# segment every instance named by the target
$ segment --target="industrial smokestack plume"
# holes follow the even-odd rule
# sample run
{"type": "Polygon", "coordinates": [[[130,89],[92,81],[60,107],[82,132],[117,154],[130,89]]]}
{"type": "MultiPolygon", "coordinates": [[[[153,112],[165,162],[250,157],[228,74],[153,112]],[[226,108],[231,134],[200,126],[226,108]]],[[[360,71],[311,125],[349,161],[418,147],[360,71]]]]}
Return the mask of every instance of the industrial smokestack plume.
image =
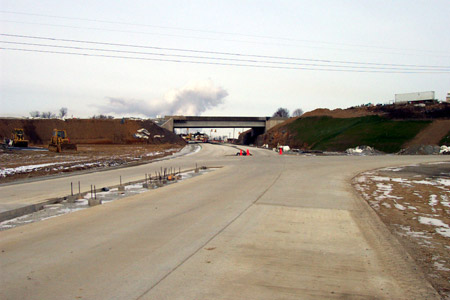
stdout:
{"type": "Polygon", "coordinates": [[[143,100],[108,97],[109,104],[98,107],[101,114],[116,114],[120,116],[125,115],[141,115],[147,117],[153,117],[157,115],[200,115],[206,110],[217,106],[223,103],[226,96],[228,96],[228,92],[221,87],[216,87],[210,79],[205,81],[198,81],[190,83],[180,89],[172,90],[167,93],[163,99],[153,100],[143,100]]]}

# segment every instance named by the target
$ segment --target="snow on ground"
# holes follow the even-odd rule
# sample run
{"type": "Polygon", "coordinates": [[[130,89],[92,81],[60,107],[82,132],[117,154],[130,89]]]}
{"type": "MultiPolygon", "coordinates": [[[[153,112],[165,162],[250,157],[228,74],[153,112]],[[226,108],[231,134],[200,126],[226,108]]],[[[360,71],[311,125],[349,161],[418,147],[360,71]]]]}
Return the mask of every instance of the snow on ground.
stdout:
{"type": "MultiPolygon", "coordinates": [[[[15,167],[0,167],[0,178],[12,177],[14,175],[31,173],[35,174],[43,171],[56,173],[84,169],[110,167],[114,167],[132,161],[139,161],[146,157],[161,156],[172,152],[176,153],[179,149],[173,148],[164,150],[147,152],[139,155],[129,153],[121,155],[98,155],[94,158],[80,155],[76,156],[71,155],[55,156],[51,158],[52,162],[49,162],[37,164],[26,164],[32,161],[38,161],[45,158],[48,162],[49,158],[41,155],[36,155],[29,159],[25,157],[19,157],[15,160],[10,158],[11,161],[22,161],[23,165],[15,167]]],[[[191,147],[185,147],[184,153],[196,152],[201,148],[196,146],[193,150],[191,147]]]]}
{"type": "Polygon", "coordinates": [[[418,219],[421,224],[430,225],[436,227],[436,232],[446,237],[450,238],[450,226],[447,224],[446,224],[440,220],[432,218],[424,217],[419,217],[419,219],[418,219]]]}
{"type": "Polygon", "coordinates": [[[450,299],[450,294],[446,294],[450,289],[450,238],[450,162],[419,165],[414,165],[398,168],[387,168],[363,173],[354,178],[353,183],[355,188],[369,204],[392,231],[396,235],[402,239],[409,241],[405,245],[418,264],[422,266],[429,280],[450,299]]]}

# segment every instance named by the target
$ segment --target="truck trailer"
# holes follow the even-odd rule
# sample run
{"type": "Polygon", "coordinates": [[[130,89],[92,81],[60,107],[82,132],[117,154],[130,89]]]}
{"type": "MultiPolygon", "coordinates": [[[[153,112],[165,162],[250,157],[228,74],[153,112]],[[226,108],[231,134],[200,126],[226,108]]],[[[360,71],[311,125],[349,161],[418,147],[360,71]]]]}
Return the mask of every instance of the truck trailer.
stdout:
{"type": "Polygon", "coordinates": [[[399,94],[395,94],[395,102],[396,104],[407,103],[423,103],[436,102],[435,96],[435,92],[433,91],[427,91],[423,92],[405,93],[399,94]]]}

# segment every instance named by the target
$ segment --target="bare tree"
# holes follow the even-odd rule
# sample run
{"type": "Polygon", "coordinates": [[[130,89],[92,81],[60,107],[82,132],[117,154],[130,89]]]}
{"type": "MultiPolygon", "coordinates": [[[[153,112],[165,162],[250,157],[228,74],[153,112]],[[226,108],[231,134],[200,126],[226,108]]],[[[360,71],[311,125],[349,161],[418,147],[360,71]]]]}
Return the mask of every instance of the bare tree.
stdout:
{"type": "Polygon", "coordinates": [[[273,115],[273,117],[287,117],[285,118],[289,117],[289,110],[285,108],[279,107],[281,108],[278,108],[276,112],[273,115]]]}
{"type": "Polygon", "coordinates": [[[41,117],[45,119],[49,119],[56,118],[56,115],[54,113],[47,111],[49,112],[43,112],[41,113],[41,117]]]}
{"type": "Polygon", "coordinates": [[[41,115],[42,114],[38,111],[32,111],[31,113],[30,111],[30,116],[34,118],[39,118],[41,115]]]}
{"type": "Polygon", "coordinates": [[[68,109],[64,107],[63,107],[62,108],[61,107],[59,111],[59,115],[62,119],[63,118],[67,115],[68,109]]]}
{"type": "Polygon", "coordinates": [[[106,115],[101,114],[97,115],[94,115],[90,118],[95,119],[114,119],[114,117],[109,115],[106,115]]]}
{"type": "Polygon", "coordinates": [[[292,114],[293,117],[297,117],[301,116],[304,112],[301,108],[298,108],[294,110],[292,114]]]}

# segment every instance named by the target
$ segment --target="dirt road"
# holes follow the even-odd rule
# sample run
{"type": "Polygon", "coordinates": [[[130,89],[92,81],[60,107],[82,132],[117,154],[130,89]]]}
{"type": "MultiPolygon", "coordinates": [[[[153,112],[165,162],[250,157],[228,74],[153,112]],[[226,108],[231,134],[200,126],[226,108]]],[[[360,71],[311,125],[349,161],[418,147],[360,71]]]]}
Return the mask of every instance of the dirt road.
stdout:
{"type": "MultiPolygon", "coordinates": [[[[281,156],[269,151],[254,149],[252,157],[235,157],[236,149],[222,146],[206,145],[201,152],[174,160],[170,165],[222,165],[221,169],[169,186],[93,208],[0,232],[0,299],[325,299],[439,299],[438,295],[417,269],[412,260],[371,209],[353,190],[350,181],[359,172],[370,169],[428,161],[449,160],[445,157],[427,156],[323,157],[281,156]]],[[[24,196],[31,197],[38,191],[65,184],[64,180],[39,182],[39,187],[21,186],[24,196]]],[[[88,174],[89,180],[103,183],[118,180],[116,171],[88,174]]],[[[128,178],[160,166],[161,163],[124,169],[128,178]]]]}

